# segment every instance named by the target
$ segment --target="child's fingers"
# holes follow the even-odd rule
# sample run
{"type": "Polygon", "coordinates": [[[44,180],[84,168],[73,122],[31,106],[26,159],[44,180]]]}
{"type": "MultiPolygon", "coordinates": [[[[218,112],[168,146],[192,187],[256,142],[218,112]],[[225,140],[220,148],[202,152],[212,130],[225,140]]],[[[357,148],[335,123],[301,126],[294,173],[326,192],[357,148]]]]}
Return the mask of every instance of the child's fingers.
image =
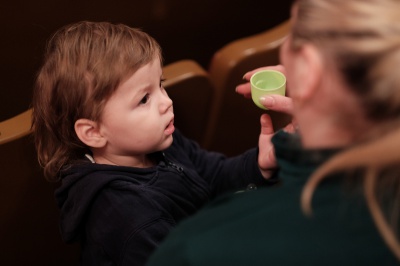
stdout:
{"type": "Polygon", "coordinates": [[[267,135],[270,137],[269,135],[273,134],[274,132],[273,126],[271,118],[268,114],[263,114],[260,119],[261,129],[261,135],[267,135]]]}

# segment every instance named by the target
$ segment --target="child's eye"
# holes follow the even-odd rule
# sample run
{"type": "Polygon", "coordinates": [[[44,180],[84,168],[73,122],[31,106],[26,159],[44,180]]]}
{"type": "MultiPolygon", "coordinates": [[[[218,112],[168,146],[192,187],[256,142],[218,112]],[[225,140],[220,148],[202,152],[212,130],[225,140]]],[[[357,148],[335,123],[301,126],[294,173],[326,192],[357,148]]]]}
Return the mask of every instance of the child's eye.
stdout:
{"type": "Polygon", "coordinates": [[[148,93],[140,100],[139,104],[146,104],[147,103],[150,96],[148,93]]]}

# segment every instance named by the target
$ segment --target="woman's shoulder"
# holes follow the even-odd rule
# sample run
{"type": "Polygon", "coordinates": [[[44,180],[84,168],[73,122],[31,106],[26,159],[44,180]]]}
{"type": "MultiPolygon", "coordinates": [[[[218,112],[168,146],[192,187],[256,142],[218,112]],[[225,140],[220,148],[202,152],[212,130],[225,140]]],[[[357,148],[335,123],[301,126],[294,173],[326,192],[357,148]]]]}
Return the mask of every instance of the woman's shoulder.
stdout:
{"type": "Polygon", "coordinates": [[[174,248],[178,247],[186,252],[176,257],[185,256],[185,260],[197,262],[201,256],[202,261],[211,265],[311,265],[321,264],[332,265],[375,265],[389,265],[397,263],[381,239],[368,213],[364,210],[356,212],[357,204],[342,204],[322,197],[316,206],[314,215],[310,217],[305,215],[300,208],[300,189],[285,189],[285,193],[279,194],[279,189],[263,188],[255,191],[247,192],[221,197],[192,217],[188,219],[175,229],[155,254],[155,262],[160,258],[164,259],[167,253],[174,254],[174,248]],[[370,251],[367,255],[366,250],[370,251]]]}

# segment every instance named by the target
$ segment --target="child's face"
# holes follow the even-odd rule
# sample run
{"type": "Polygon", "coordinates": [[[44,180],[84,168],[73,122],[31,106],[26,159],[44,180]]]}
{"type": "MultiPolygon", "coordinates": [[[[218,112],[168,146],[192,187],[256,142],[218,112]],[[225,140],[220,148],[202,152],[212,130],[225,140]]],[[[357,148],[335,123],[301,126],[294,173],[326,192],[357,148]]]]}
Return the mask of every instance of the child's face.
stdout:
{"type": "Polygon", "coordinates": [[[162,69],[159,60],[156,59],[138,70],[118,87],[116,91],[111,97],[106,104],[100,122],[100,131],[102,135],[108,141],[101,153],[101,155],[115,164],[122,165],[130,165],[133,160],[153,152],[165,149],[171,145],[173,139],[171,134],[175,131],[174,124],[174,116],[172,102],[161,84],[162,76],[162,69]]]}

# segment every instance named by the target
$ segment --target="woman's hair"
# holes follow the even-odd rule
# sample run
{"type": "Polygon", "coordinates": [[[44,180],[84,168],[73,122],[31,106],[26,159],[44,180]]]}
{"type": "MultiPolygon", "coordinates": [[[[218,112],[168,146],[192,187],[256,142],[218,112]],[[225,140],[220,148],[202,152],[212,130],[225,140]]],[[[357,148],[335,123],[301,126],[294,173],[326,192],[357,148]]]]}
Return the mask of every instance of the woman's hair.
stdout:
{"type": "Polygon", "coordinates": [[[366,200],[378,229],[389,247],[400,261],[400,246],[398,237],[400,197],[400,77],[399,71],[400,63],[400,24],[398,20],[400,16],[400,0],[299,0],[295,3],[297,11],[296,18],[292,30],[292,36],[291,49],[299,49],[303,43],[311,43],[320,49],[325,59],[335,65],[354,95],[359,99],[359,103],[368,119],[375,122],[376,127],[366,140],[350,149],[335,156],[313,174],[304,189],[302,197],[302,206],[306,213],[311,213],[311,201],[312,195],[318,183],[330,173],[341,170],[364,169],[363,184],[366,200]]]}
{"type": "Polygon", "coordinates": [[[60,170],[64,166],[80,160],[85,152],[89,152],[88,147],[80,141],[75,132],[74,125],[78,119],[85,118],[95,121],[99,120],[106,102],[120,84],[137,70],[153,60],[162,60],[161,49],[156,41],[147,34],[138,29],[132,28],[125,25],[105,22],[90,22],[84,21],[62,27],[49,39],[44,56],[44,62],[38,73],[33,96],[33,118],[32,123],[34,139],[40,164],[44,167],[45,178],[51,181],[56,181],[60,170]]]}

